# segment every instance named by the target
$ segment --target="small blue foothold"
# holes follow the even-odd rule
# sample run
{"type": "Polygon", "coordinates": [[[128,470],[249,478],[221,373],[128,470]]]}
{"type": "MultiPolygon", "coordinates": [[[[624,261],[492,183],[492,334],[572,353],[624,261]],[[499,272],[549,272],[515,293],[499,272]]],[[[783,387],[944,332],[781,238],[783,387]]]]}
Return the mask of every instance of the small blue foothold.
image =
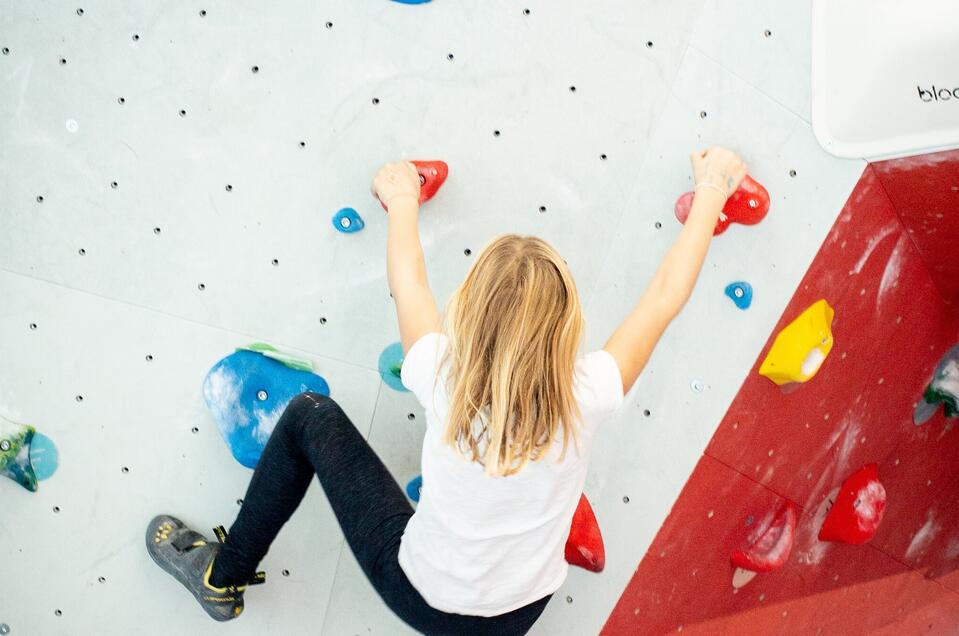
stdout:
{"type": "Polygon", "coordinates": [[[351,208],[341,208],[333,217],[332,222],[334,227],[339,231],[345,233],[354,233],[362,230],[366,225],[355,209],[351,208]]]}
{"type": "Polygon", "coordinates": [[[432,0],[393,0],[393,1],[404,4],[408,4],[413,5],[418,4],[422,4],[430,2],[432,0]]]}
{"type": "Polygon", "coordinates": [[[382,380],[395,391],[406,392],[410,390],[403,385],[401,378],[401,370],[404,357],[401,342],[396,342],[385,348],[381,354],[378,361],[378,367],[382,380]]]}
{"type": "Polygon", "coordinates": [[[737,307],[743,310],[748,309],[751,304],[753,296],[753,290],[749,283],[742,281],[738,281],[728,285],[725,289],[725,294],[734,301],[737,307]]]}
{"type": "Polygon", "coordinates": [[[417,476],[408,482],[406,486],[406,495],[414,502],[419,502],[422,486],[422,476],[417,476]]]}

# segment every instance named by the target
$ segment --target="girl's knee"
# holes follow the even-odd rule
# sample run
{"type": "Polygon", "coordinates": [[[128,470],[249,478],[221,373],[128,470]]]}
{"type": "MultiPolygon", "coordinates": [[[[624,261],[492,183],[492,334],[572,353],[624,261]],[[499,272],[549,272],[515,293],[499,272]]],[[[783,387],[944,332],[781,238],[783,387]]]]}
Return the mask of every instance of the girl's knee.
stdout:
{"type": "Polygon", "coordinates": [[[296,419],[306,425],[327,421],[331,418],[343,416],[343,412],[338,403],[329,396],[309,391],[300,394],[293,398],[288,408],[294,411],[298,415],[296,419]]]}
{"type": "Polygon", "coordinates": [[[321,408],[336,404],[334,400],[328,396],[312,391],[307,391],[295,396],[291,402],[291,406],[295,405],[299,407],[314,408],[321,408]]]}

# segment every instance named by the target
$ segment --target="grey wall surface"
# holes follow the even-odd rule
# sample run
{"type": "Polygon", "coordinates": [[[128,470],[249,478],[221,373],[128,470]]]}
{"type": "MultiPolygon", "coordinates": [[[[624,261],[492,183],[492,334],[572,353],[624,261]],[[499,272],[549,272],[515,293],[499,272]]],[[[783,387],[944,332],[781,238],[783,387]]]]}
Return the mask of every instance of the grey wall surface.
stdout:
{"type": "Polygon", "coordinates": [[[607,568],[598,575],[574,569],[534,630],[536,634],[590,634],[599,631],[865,165],[830,157],[817,146],[809,124],[809,1],[704,1],[436,0],[420,7],[388,2],[34,2],[0,1],[0,416],[32,424],[58,444],[61,468],[33,494],[0,479],[0,619],[13,634],[397,634],[409,632],[376,597],[355,562],[316,484],[263,563],[269,582],[248,592],[246,613],[227,627],[214,624],[179,586],[154,566],[141,545],[145,524],[156,512],[174,513],[200,529],[231,523],[251,473],[232,459],[201,399],[201,382],[211,366],[236,346],[262,340],[309,358],[401,484],[419,473],[422,414],[411,395],[394,392],[379,380],[376,357],[399,336],[385,278],[385,217],[367,189],[376,167],[393,158],[446,160],[451,177],[422,214],[421,229],[433,289],[443,303],[487,240],[506,231],[539,235],[554,243],[572,267],[588,311],[588,347],[598,347],[634,303],[679,229],[671,206],[691,186],[688,153],[719,143],[737,149],[772,196],[772,212],[759,227],[734,226],[716,240],[693,297],[665,337],[620,415],[599,435],[586,488],[606,538],[607,568]],[[346,205],[357,209],[368,224],[350,236],[333,230],[331,215],[346,205]],[[727,283],[745,279],[756,288],[753,306],[741,312],[722,293],[727,283]]]}

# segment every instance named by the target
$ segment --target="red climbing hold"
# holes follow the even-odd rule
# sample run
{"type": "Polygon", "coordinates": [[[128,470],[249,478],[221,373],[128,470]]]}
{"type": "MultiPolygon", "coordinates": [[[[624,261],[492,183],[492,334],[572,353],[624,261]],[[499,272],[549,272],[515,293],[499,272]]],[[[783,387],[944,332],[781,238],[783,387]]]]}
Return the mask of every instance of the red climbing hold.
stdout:
{"type": "MultiPolygon", "coordinates": [[[[433,197],[445,181],[448,175],[448,165],[442,161],[410,161],[415,166],[420,177],[421,186],[420,190],[419,203],[421,204],[433,197]]],[[[381,202],[382,207],[386,210],[386,205],[381,202]]]]}
{"type": "MultiPolygon", "coordinates": [[[[742,181],[739,187],[727,200],[714,231],[714,235],[718,235],[724,232],[731,223],[737,223],[747,225],[753,225],[759,223],[768,213],[770,202],[767,190],[759,183],[747,175],[742,181]]],[[[688,219],[694,196],[694,192],[687,192],[680,196],[675,205],[675,216],[682,224],[688,219]]]]}
{"type": "Polygon", "coordinates": [[[755,572],[769,572],[781,568],[786,562],[790,553],[794,538],[797,519],[797,508],[790,502],[785,502],[775,514],[767,514],[750,533],[746,540],[745,547],[733,553],[731,560],[734,566],[755,572]]]}
{"type": "Polygon", "coordinates": [[[587,499],[583,493],[580,499],[572,521],[571,530],[565,548],[565,558],[568,563],[595,572],[601,572],[605,565],[605,553],[602,535],[595,516],[587,499]]]}
{"type": "Polygon", "coordinates": [[[823,541],[836,541],[856,545],[864,544],[873,538],[882,520],[886,501],[886,492],[879,480],[877,464],[868,464],[850,476],[844,481],[828,514],[819,532],[818,538],[823,541]]]}

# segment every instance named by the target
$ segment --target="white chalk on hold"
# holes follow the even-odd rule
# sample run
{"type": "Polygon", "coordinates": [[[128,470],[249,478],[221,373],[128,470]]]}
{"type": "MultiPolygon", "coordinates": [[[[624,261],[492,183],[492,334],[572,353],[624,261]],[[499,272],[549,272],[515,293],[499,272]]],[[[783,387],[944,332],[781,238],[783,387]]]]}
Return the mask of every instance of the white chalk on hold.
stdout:
{"type": "Polygon", "coordinates": [[[79,130],[79,125],[77,121],[73,119],[68,119],[65,124],[66,130],[71,133],[75,133],[79,130]]]}
{"type": "Polygon", "coordinates": [[[743,587],[751,581],[758,574],[756,572],[737,567],[733,575],[732,584],[734,591],[743,587]]]}

